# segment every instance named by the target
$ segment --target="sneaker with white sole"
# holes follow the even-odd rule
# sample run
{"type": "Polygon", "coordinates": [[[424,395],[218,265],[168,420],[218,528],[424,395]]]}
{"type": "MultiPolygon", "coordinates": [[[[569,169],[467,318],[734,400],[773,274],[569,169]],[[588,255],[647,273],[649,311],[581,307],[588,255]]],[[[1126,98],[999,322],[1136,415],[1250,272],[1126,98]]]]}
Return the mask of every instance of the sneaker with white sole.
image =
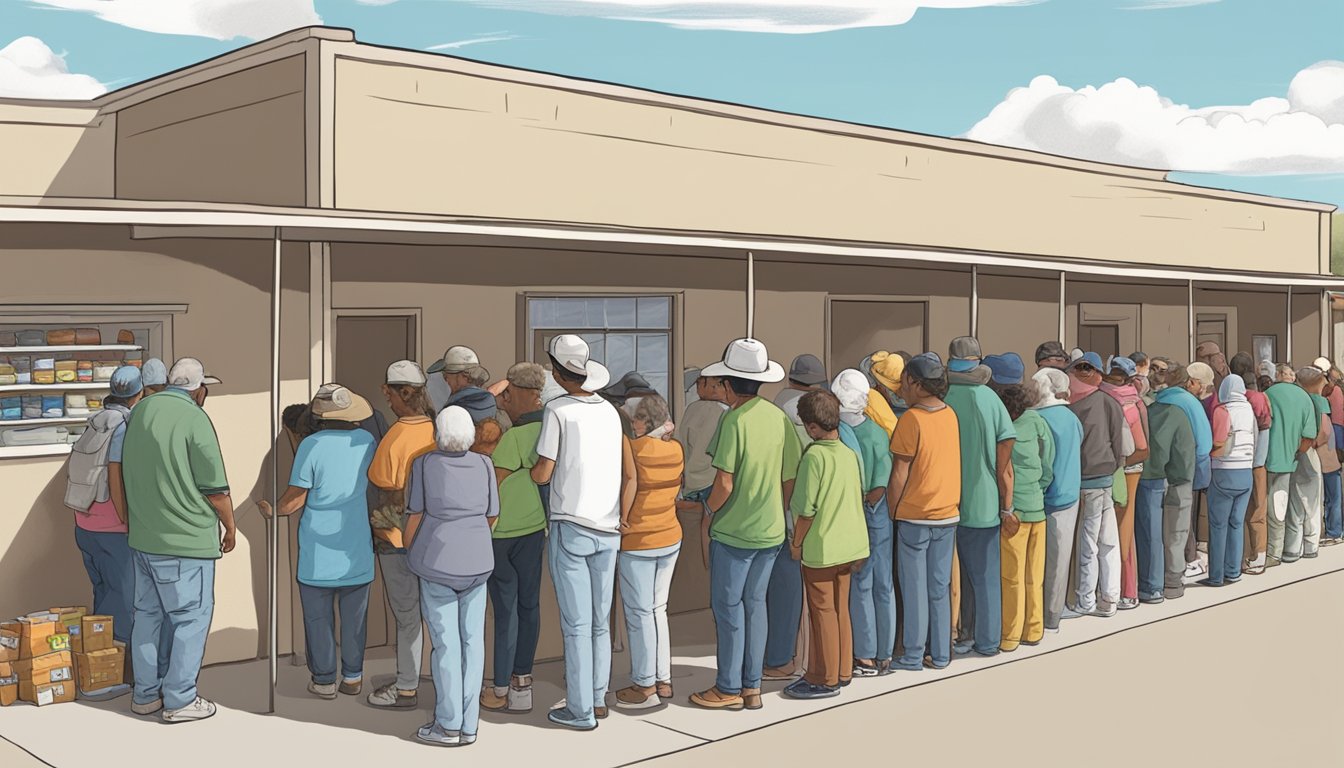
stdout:
{"type": "Polygon", "coordinates": [[[1137,608],[1140,603],[1138,598],[1122,597],[1118,604],[1118,610],[1131,610],[1137,608]]]}
{"type": "Polygon", "coordinates": [[[419,728],[416,735],[417,740],[431,745],[445,747],[456,747],[462,745],[462,738],[460,732],[443,730],[437,723],[429,723],[419,728]]]}
{"type": "Polygon", "coordinates": [[[310,680],[307,689],[309,693],[319,698],[327,700],[333,700],[337,698],[337,687],[336,683],[320,684],[310,680]]]}
{"type": "Polygon", "coordinates": [[[417,691],[405,692],[400,690],[395,683],[390,683],[377,689],[366,697],[368,704],[382,708],[401,708],[412,709],[418,707],[417,691]]]}
{"type": "Polygon", "coordinates": [[[1189,579],[1193,579],[1201,577],[1206,574],[1207,570],[1202,561],[1196,561],[1187,563],[1183,578],[1189,579]]]}
{"type": "Polygon", "coordinates": [[[133,702],[131,709],[134,714],[142,716],[147,716],[157,713],[163,709],[163,702],[160,697],[152,701],[143,704],[133,702]]]}
{"type": "Polygon", "coordinates": [[[514,675],[511,679],[507,695],[507,711],[514,713],[529,713],[533,707],[532,675],[514,675]]]}
{"type": "Polygon", "coordinates": [[[207,719],[217,714],[215,704],[198,696],[195,701],[185,707],[178,709],[163,709],[162,718],[165,723],[176,723],[189,722],[207,719]]]}

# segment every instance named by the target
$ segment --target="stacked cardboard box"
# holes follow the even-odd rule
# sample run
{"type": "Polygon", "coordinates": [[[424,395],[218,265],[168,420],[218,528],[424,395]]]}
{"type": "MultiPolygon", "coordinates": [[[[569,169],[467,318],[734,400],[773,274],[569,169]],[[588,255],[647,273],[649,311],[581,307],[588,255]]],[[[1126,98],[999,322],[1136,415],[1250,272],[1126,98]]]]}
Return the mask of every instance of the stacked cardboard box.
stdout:
{"type": "Polygon", "coordinates": [[[0,622],[0,706],[7,706],[18,700],[42,706],[73,701],[78,690],[89,691],[101,689],[121,683],[124,677],[126,647],[113,640],[113,618],[109,616],[90,616],[83,607],[59,607],[36,613],[11,621],[0,622]]]}

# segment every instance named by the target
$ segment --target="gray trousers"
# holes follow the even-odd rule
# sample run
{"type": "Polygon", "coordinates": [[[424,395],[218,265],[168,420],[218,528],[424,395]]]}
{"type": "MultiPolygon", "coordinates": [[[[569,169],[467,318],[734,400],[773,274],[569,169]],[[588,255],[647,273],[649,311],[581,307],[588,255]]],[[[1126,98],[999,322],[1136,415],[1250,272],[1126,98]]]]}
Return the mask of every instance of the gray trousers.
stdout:
{"type": "Polygon", "coordinates": [[[1164,555],[1164,593],[1166,597],[1179,597],[1183,595],[1184,587],[1183,580],[1187,563],[1185,557],[1187,541],[1191,533],[1191,511],[1193,507],[1193,483],[1173,484],[1169,482],[1163,500],[1162,524],[1164,555]]]}
{"type": "Polygon", "coordinates": [[[418,688],[421,668],[423,641],[422,618],[420,604],[420,583],[418,577],[409,570],[407,563],[407,555],[403,553],[379,553],[378,558],[382,573],[386,594],[395,619],[397,639],[397,688],[411,692],[418,688]]]}
{"type": "Polygon", "coordinates": [[[1058,629],[1065,606],[1068,589],[1070,565],[1075,541],[1075,534],[1079,513],[1079,503],[1067,508],[1046,513],[1046,544],[1045,571],[1043,583],[1044,627],[1051,629],[1058,629]]]}
{"type": "Polygon", "coordinates": [[[1298,455],[1298,468],[1291,476],[1291,487],[1282,558],[1284,562],[1292,562],[1303,556],[1314,557],[1319,549],[1323,508],[1323,480],[1318,456],[1314,450],[1298,455]]]}
{"type": "Polygon", "coordinates": [[[1111,487],[1099,489],[1082,489],[1077,538],[1077,557],[1078,569],[1076,610],[1086,613],[1099,607],[1108,611],[1115,608],[1120,598],[1121,565],[1119,549],[1119,533],[1111,487]]]}
{"type": "Polygon", "coordinates": [[[1268,557],[1281,561],[1284,554],[1287,522],[1292,492],[1293,473],[1279,473],[1269,472],[1267,478],[1267,540],[1266,553],[1268,557]]]}

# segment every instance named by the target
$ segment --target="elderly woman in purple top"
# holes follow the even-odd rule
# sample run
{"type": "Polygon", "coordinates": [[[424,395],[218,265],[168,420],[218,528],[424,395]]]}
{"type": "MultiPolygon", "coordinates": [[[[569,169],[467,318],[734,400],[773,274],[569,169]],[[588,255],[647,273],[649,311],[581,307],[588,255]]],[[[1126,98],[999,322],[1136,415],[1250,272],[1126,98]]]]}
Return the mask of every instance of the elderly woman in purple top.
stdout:
{"type": "Polygon", "coordinates": [[[435,720],[419,729],[417,739],[437,746],[464,746],[475,742],[478,728],[480,682],[484,672],[484,629],[487,581],[494,567],[491,531],[499,515],[499,500],[492,462],[488,457],[468,451],[477,434],[470,414],[459,406],[445,408],[436,419],[437,450],[420,456],[412,462],[406,494],[408,566],[421,580],[421,608],[432,642],[432,670],[436,691],[435,720]]]}

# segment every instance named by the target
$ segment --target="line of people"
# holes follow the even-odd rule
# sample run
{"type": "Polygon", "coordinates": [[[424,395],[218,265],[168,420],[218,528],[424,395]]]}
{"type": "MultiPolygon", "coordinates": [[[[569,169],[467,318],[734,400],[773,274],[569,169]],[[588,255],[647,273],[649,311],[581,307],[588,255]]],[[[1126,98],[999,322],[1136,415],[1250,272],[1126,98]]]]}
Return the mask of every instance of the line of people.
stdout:
{"type": "MultiPolygon", "coordinates": [[[[365,697],[375,707],[417,707],[423,620],[431,637],[436,716],[416,736],[438,746],[474,743],[481,709],[517,713],[533,710],[532,671],[539,632],[543,550],[561,612],[566,696],[547,712],[555,725],[592,731],[608,714],[612,646],[609,623],[618,580],[631,648],[630,685],[615,692],[615,707],[647,710],[673,699],[667,603],[683,537],[677,511],[703,512],[701,536],[717,642],[715,685],[688,698],[698,708],[759,709],[763,680],[789,681],[783,694],[804,700],[834,696],[854,678],[947,667],[955,655],[992,655],[1038,644],[1065,621],[1180,598],[1188,581],[1216,588],[1343,541],[1339,488],[1344,399],[1340,372],[1323,359],[1297,371],[1201,344],[1189,366],[1139,353],[1107,359],[1049,341],[1037,347],[1032,376],[1017,353],[984,355],[972,336],[953,340],[946,362],[937,355],[876,352],[831,380],[815,356],[799,356],[785,372],[757,339],[735,339],[719,362],[685,374],[689,405],[675,428],[668,403],[635,372],[615,382],[578,336],[561,335],[548,346],[549,367],[518,362],[494,385],[471,348],[455,346],[426,371],[407,359],[389,366],[382,393],[397,420],[389,426],[363,397],[338,384],[323,385],[310,403],[287,408],[283,421],[296,453],[292,477],[270,516],[300,513],[298,572],[313,696],[361,695],[369,593],[377,561],[397,626],[397,677],[365,697]],[[484,670],[486,599],[494,609],[493,670],[484,670]],[[763,386],[788,380],[773,403],[759,396],[763,386]]],[[[152,712],[161,687],[169,710],[188,720],[215,711],[184,680],[190,660],[174,666],[152,616],[142,621],[139,593],[175,617],[163,593],[183,591],[168,570],[193,568],[232,548],[233,525],[222,469],[194,414],[183,429],[159,436],[154,456],[183,474],[156,492],[183,497],[135,581],[135,711],[152,712]],[[208,547],[175,545],[216,533],[222,521],[225,535],[208,547]],[[139,674],[157,664],[163,678],[139,674]]],[[[203,368],[188,359],[169,376],[182,399],[204,401],[203,368]]],[[[161,500],[129,492],[132,550],[137,520],[161,500]]],[[[132,401],[128,425],[160,425],[132,401]]]]}

